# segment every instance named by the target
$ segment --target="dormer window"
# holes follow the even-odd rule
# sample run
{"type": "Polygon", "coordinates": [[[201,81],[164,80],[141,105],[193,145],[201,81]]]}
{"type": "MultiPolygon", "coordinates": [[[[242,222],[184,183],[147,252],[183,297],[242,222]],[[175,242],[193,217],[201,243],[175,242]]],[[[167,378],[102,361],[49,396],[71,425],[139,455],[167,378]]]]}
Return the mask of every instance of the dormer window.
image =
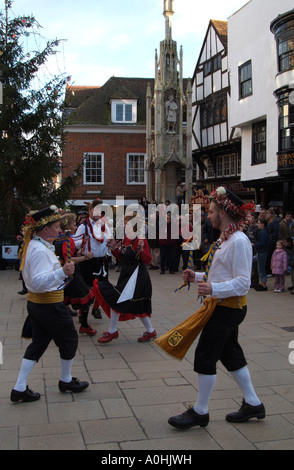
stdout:
{"type": "Polygon", "coordinates": [[[111,100],[111,115],[113,123],[123,123],[132,124],[137,122],[137,100],[111,100]]]}

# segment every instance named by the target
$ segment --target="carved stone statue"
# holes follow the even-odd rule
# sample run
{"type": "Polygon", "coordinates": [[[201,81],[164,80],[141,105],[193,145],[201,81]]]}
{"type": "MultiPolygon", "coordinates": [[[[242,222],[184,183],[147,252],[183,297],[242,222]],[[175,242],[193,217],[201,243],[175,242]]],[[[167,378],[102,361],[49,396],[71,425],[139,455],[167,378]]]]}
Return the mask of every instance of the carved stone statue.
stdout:
{"type": "Polygon", "coordinates": [[[165,104],[166,118],[167,133],[168,132],[176,133],[175,132],[175,128],[177,120],[177,111],[178,107],[175,101],[174,100],[174,96],[172,95],[171,94],[165,104]]]}

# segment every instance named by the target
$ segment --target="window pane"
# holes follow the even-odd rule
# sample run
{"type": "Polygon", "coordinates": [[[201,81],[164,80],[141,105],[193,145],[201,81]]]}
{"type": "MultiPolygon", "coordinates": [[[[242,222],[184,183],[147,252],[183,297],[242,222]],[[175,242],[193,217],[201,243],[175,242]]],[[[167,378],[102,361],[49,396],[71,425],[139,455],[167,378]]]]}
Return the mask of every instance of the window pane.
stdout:
{"type": "Polygon", "coordinates": [[[129,167],[128,170],[128,176],[129,174],[128,181],[130,183],[145,183],[145,160],[144,155],[129,155],[128,160],[129,167]]]}
{"type": "Polygon", "coordinates": [[[125,121],[132,121],[132,105],[125,105],[125,121]]]}
{"type": "Polygon", "coordinates": [[[278,49],[279,61],[280,71],[283,71],[288,70],[294,67],[294,51],[293,38],[288,38],[279,42],[278,49]]]}
{"type": "Polygon", "coordinates": [[[231,161],[231,176],[234,176],[236,173],[236,157],[235,155],[231,155],[230,157],[231,161]]]}
{"type": "Polygon", "coordinates": [[[123,121],[123,104],[117,104],[116,107],[116,120],[119,121],[123,121]]]}
{"type": "Polygon", "coordinates": [[[266,161],[266,120],[261,122],[253,125],[253,148],[252,163],[254,164],[265,163],[266,161]]]}
{"type": "Polygon", "coordinates": [[[207,176],[208,178],[212,178],[215,177],[214,167],[211,160],[209,158],[207,166],[207,176]]]}
{"type": "Polygon", "coordinates": [[[217,168],[216,166],[217,173],[217,177],[219,177],[223,176],[223,161],[222,157],[218,157],[217,160],[217,168]]]}
{"type": "Polygon", "coordinates": [[[241,155],[238,155],[237,158],[237,174],[240,175],[241,175],[241,155]]]}
{"type": "Polygon", "coordinates": [[[210,61],[204,64],[204,76],[206,76],[211,73],[211,61],[210,61]]]}
{"type": "Polygon", "coordinates": [[[221,106],[221,118],[222,122],[226,121],[227,117],[227,106],[226,99],[224,99],[223,101],[222,99],[221,106]]]}
{"type": "Polygon", "coordinates": [[[101,183],[103,175],[102,174],[102,156],[101,154],[97,154],[95,155],[86,155],[85,158],[84,171],[85,179],[85,183],[101,183]]]}
{"type": "Polygon", "coordinates": [[[239,92],[240,96],[240,99],[248,96],[252,94],[252,70],[251,61],[239,67],[239,84],[240,88],[239,92]]]}
{"type": "Polygon", "coordinates": [[[214,124],[216,124],[220,122],[221,108],[221,104],[220,100],[217,100],[214,106],[214,124]]]}
{"type": "Polygon", "coordinates": [[[216,56],[213,60],[213,70],[216,71],[221,68],[221,55],[216,56]]]}
{"type": "Polygon", "coordinates": [[[224,159],[224,176],[230,176],[230,156],[225,156],[224,159]]]}
{"type": "Polygon", "coordinates": [[[207,114],[206,103],[202,103],[200,107],[200,112],[201,128],[206,128],[207,126],[207,114]]]}

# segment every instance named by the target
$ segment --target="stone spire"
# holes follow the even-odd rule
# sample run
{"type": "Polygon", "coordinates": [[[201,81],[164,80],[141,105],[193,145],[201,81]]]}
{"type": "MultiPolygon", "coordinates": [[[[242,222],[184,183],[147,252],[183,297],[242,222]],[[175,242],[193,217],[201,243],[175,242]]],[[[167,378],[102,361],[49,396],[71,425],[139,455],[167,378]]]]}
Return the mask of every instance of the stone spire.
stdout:
{"type": "Polygon", "coordinates": [[[174,0],[164,0],[164,10],[163,14],[165,18],[166,26],[165,40],[166,39],[171,39],[172,37],[172,17],[174,13],[174,7],[173,9],[174,0]]]}
{"type": "Polygon", "coordinates": [[[160,52],[155,51],[155,78],[153,96],[149,87],[147,91],[146,102],[147,108],[146,123],[146,146],[147,196],[148,200],[166,201],[176,202],[176,188],[179,181],[185,180],[187,191],[187,201],[189,201],[192,191],[192,131],[191,127],[192,101],[191,84],[187,94],[184,89],[183,68],[183,51],[181,46],[178,58],[177,43],[172,37],[172,18],[174,14],[174,0],[163,0],[163,14],[165,21],[165,39],[160,42],[160,52]]]}

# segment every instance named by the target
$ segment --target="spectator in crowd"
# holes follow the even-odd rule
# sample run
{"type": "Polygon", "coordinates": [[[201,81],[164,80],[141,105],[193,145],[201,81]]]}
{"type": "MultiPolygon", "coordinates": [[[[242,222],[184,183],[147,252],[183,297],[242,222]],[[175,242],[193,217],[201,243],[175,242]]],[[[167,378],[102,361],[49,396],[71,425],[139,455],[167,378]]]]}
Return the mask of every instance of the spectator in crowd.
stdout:
{"type": "Polygon", "coordinates": [[[259,282],[258,270],[257,261],[257,254],[256,250],[254,246],[257,240],[258,232],[258,228],[255,216],[253,213],[250,218],[250,223],[249,225],[246,233],[252,245],[253,249],[252,269],[251,278],[251,287],[255,287],[258,286],[259,282]]]}
{"type": "Polygon", "coordinates": [[[175,261],[175,249],[176,239],[172,238],[172,222],[171,213],[167,211],[166,220],[166,224],[163,224],[163,228],[159,223],[159,237],[160,255],[160,259],[161,269],[160,274],[164,274],[166,269],[168,269],[171,275],[175,273],[175,269],[174,265],[175,261]]]}
{"type": "Polygon", "coordinates": [[[272,272],[275,276],[274,292],[281,293],[279,292],[284,292],[285,284],[285,275],[287,272],[288,267],[288,263],[287,254],[284,248],[282,240],[276,243],[276,250],[273,252],[271,260],[271,268],[272,272]]]}
{"type": "Polygon", "coordinates": [[[271,268],[271,261],[273,253],[274,252],[276,248],[276,244],[278,240],[279,232],[279,223],[273,208],[270,208],[266,210],[265,218],[267,221],[267,227],[269,240],[267,260],[266,261],[266,269],[267,275],[268,277],[272,275],[271,268]]]}
{"type": "Polygon", "coordinates": [[[158,211],[153,212],[155,213],[150,214],[148,222],[148,232],[147,234],[150,251],[152,257],[149,269],[154,270],[159,269],[160,265],[160,250],[158,237],[159,225],[159,216],[158,211]]]}
{"type": "Polygon", "coordinates": [[[288,289],[290,290],[292,295],[294,295],[294,237],[292,240],[292,244],[290,260],[289,264],[291,269],[291,278],[292,284],[290,288],[288,289]]]}
{"type": "Polygon", "coordinates": [[[258,265],[258,269],[260,281],[258,285],[255,288],[256,291],[268,291],[267,285],[266,262],[268,251],[268,241],[267,222],[265,218],[259,217],[257,222],[258,228],[257,239],[254,245],[257,253],[258,259],[257,258],[258,265]]]}
{"type": "Polygon", "coordinates": [[[290,212],[287,212],[284,219],[280,222],[279,227],[279,237],[277,237],[281,240],[285,240],[288,238],[294,237],[294,225],[292,215],[290,212]]]}

